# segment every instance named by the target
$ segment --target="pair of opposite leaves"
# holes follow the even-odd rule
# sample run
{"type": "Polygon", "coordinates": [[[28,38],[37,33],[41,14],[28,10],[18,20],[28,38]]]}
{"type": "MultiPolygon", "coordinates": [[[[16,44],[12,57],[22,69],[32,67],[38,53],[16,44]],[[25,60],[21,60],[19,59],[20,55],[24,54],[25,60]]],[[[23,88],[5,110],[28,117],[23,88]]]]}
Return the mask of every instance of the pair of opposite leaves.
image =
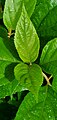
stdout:
{"type": "MultiPolygon", "coordinates": [[[[23,3],[22,11],[21,15],[17,24],[16,29],[14,41],[15,46],[19,55],[23,62],[27,63],[31,63],[35,61],[37,59],[39,52],[40,45],[38,36],[37,35],[36,31],[31,21],[30,22],[30,18],[29,18],[24,5],[23,3]]],[[[41,85],[42,85],[43,79],[42,75],[42,71],[40,67],[38,65],[34,64],[31,66],[29,66],[23,63],[21,63],[17,65],[14,70],[15,76],[18,81],[19,79],[19,83],[26,88],[27,88],[35,95],[35,99],[38,100],[38,91],[41,85]]],[[[4,11],[4,18],[6,18],[5,13],[4,11]]]]}
{"type": "MultiPolygon", "coordinates": [[[[22,13],[18,23],[17,24],[15,36],[14,42],[17,50],[20,57],[23,61],[23,62],[30,63],[34,62],[37,58],[38,56],[40,44],[39,43],[39,39],[37,35],[36,31],[33,25],[28,16],[24,6],[23,5],[22,13]]],[[[42,85],[43,79],[42,75],[42,71],[40,67],[38,65],[34,64],[30,66],[27,65],[23,63],[20,64],[19,64],[15,67],[14,71],[16,79],[20,81],[18,82],[24,87],[28,89],[34,94],[36,101],[38,101],[38,91],[41,85],[42,85]]]]}

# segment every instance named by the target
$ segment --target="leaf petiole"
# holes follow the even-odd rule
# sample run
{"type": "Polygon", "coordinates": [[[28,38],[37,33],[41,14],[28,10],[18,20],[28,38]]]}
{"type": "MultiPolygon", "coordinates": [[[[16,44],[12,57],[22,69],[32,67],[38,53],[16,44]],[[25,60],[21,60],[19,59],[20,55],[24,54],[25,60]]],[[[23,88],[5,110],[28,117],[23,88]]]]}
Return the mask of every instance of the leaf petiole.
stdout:
{"type": "Polygon", "coordinates": [[[43,77],[46,79],[47,83],[47,85],[51,86],[51,84],[49,80],[53,77],[51,76],[48,78],[44,72],[42,72],[43,77]]]}
{"type": "Polygon", "coordinates": [[[8,38],[12,37],[11,36],[11,35],[15,34],[11,32],[13,31],[10,29],[8,33],[8,38]]]}

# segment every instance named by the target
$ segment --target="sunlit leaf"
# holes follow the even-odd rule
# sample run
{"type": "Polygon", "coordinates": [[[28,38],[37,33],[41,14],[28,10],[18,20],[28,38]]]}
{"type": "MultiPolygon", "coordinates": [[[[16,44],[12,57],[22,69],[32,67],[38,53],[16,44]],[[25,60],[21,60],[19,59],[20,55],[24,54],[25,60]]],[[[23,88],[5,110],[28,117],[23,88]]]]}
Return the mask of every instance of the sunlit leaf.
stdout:
{"type": "Polygon", "coordinates": [[[20,57],[23,61],[28,63],[33,62],[37,59],[39,51],[40,43],[39,44],[39,39],[37,35],[36,31],[32,23],[29,18],[25,9],[24,4],[23,6],[22,13],[17,25],[16,29],[15,38],[14,40],[15,46],[20,57]]]}
{"type": "Polygon", "coordinates": [[[31,1],[33,0],[6,0],[5,3],[4,11],[3,18],[4,23],[8,30],[15,30],[16,28],[17,23],[21,14],[23,2],[24,2],[25,6],[29,16],[31,16],[34,10],[36,4],[36,0],[31,1]]]}

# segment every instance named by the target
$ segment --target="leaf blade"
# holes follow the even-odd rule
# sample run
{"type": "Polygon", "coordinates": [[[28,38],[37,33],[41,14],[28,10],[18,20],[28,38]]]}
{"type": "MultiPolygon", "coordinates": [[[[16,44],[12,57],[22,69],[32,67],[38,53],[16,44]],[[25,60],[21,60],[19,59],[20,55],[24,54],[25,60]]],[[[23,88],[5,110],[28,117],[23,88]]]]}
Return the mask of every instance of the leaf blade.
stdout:
{"type": "MultiPolygon", "coordinates": [[[[11,63],[15,64],[19,61],[14,57],[13,56],[6,46],[5,45],[3,40],[0,36],[0,98],[4,98],[6,96],[11,95],[11,83],[7,77],[8,77],[7,73],[6,72],[6,71],[7,65],[8,67],[11,63]]],[[[10,73],[10,69],[12,70],[12,66],[11,68],[8,69],[9,78],[10,78],[10,75],[11,77],[13,73],[10,73]]]]}
{"type": "Polygon", "coordinates": [[[55,91],[57,91],[57,83],[56,85],[57,81],[56,83],[57,79],[57,38],[54,38],[54,39],[47,43],[46,45],[43,49],[42,54],[40,60],[40,65],[42,66],[43,70],[49,74],[52,74],[53,78],[52,86],[55,91]]]}
{"type": "Polygon", "coordinates": [[[37,104],[36,103],[34,98],[32,94],[30,93],[27,94],[19,108],[15,118],[15,120],[21,119],[24,120],[24,119],[29,120],[29,119],[32,120],[33,118],[33,120],[37,119],[38,120],[43,120],[41,119],[45,120],[43,119],[48,120],[50,119],[51,120],[51,119],[54,120],[55,120],[57,115],[56,112],[54,112],[55,107],[57,111],[57,109],[56,104],[57,106],[57,101],[56,102],[55,101],[55,97],[56,99],[57,100],[57,98],[56,94],[57,96],[56,92],[54,95],[54,91],[50,88],[51,89],[47,88],[47,85],[46,87],[42,87],[40,90],[39,95],[39,99],[38,97],[39,100],[37,104]],[[41,98],[44,96],[44,99],[41,98]],[[55,104],[53,104],[54,102],[55,102],[55,104]],[[52,104],[54,105],[53,107],[52,104]],[[51,95],[51,99],[50,97],[51,95]]]}
{"type": "Polygon", "coordinates": [[[19,84],[23,86],[23,87],[28,89],[28,90],[32,92],[32,94],[34,94],[36,101],[38,101],[38,97],[36,96],[38,96],[38,92],[40,88],[41,84],[42,86],[43,78],[41,69],[38,65],[34,64],[31,66],[29,66],[23,63],[22,63],[20,64],[19,64],[15,67],[14,72],[16,78],[19,82],[19,84]]]}
{"type": "Polygon", "coordinates": [[[12,1],[14,0],[9,1],[11,0],[6,0],[5,2],[5,6],[4,10],[3,19],[4,23],[8,29],[9,30],[15,30],[16,28],[16,26],[21,14],[23,2],[24,2],[24,3],[26,7],[27,13],[28,11],[28,13],[30,17],[33,12],[36,4],[36,0],[32,1],[32,0],[31,1],[27,0],[29,1],[25,0],[19,0],[15,1],[17,0],[12,1]],[[17,16],[17,17],[16,18],[16,16],[17,16]]]}
{"type": "Polygon", "coordinates": [[[15,38],[14,40],[15,46],[20,57],[23,61],[23,62],[27,62],[28,63],[33,62],[37,59],[39,52],[40,45],[38,36],[37,35],[36,31],[32,23],[29,18],[25,9],[24,4],[23,6],[22,13],[17,25],[16,29],[15,38]]]}
{"type": "Polygon", "coordinates": [[[56,13],[57,9],[57,0],[53,1],[55,0],[51,1],[53,0],[48,0],[48,2],[45,0],[46,1],[41,0],[37,0],[37,2],[33,15],[32,14],[31,19],[35,27],[41,41],[41,48],[42,46],[41,51],[42,49],[47,42],[56,37],[57,37],[57,11],[56,13]]]}

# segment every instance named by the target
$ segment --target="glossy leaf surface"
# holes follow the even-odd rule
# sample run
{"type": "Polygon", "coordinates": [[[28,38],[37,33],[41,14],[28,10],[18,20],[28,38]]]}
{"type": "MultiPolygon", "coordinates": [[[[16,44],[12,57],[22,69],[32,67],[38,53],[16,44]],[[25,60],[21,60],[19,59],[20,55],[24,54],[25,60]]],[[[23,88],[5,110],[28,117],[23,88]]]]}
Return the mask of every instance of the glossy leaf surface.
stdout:
{"type": "Polygon", "coordinates": [[[33,14],[31,18],[32,21],[34,25],[41,40],[41,47],[43,47],[47,42],[48,41],[54,38],[55,37],[57,37],[57,0],[47,0],[49,1],[45,0],[37,0],[37,3],[33,14]]]}
{"type": "Polygon", "coordinates": [[[38,92],[41,85],[42,85],[43,79],[42,73],[41,69],[38,65],[34,64],[30,66],[27,65],[23,63],[20,63],[22,64],[18,64],[15,68],[14,71],[16,79],[18,80],[20,85],[24,86],[24,88],[26,88],[34,94],[36,100],[38,100],[38,96],[37,98],[38,95],[38,92]]]}
{"type": "Polygon", "coordinates": [[[7,66],[9,66],[11,63],[17,63],[18,61],[17,59],[13,57],[13,56],[5,45],[3,39],[0,37],[0,98],[4,97],[11,94],[11,84],[10,81],[8,80],[12,78],[10,76],[14,73],[10,73],[10,69],[12,69],[12,67],[10,69],[8,69],[8,76],[6,72],[6,68],[7,68],[7,66]],[[9,74],[9,77],[8,77],[9,74]],[[8,78],[10,78],[8,79],[8,78]],[[11,74],[11,75],[10,74],[11,74]]]}
{"type": "Polygon", "coordinates": [[[20,57],[23,61],[23,62],[27,62],[28,63],[33,62],[37,59],[39,51],[40,43],[39,44],[39,39],[37,35],[36,31],[32,23],[29,18],[25,9],[24,4],[23,6],[22,13],[17,25],[16,30],[14,44],[15,42],[15,46],[20,57]]]}
{"type": "Polygon", "coordinates": [[[30,0],[26,1],[28,0],[6,0],[5,2],[5,6],[4,10],[3,19],[5,25],[8,29],[9,30],[15,30],[17,23],[21,14],[23,2],[24,2],[24,3],[26,7],[27,13],[28,11],[28,13],[30,17],[33,12],[36,4],[36,0],[32,1],[33,0],[28,1],[30,0]]]}
{"type": "Polygon", "coordinates": [[[56,112],[57,108],[56,106],[57,104],[57,94],[55,93],[54,95],[54,91],[50,88],[49,89],[47,88],[41,88],[40,92],[39,93],[39,100],[37,101],[40,101],[36,104],[35,100],[32,94],[31,93],[27,94],[27,95],[24,100],[20,106],[15,118],[15,120],[20,120],[18,119],[27,120],[33,120],[31,119],[36,120],[56,120],[57,116],[56,112]],[[42,99],[43,96],[44,99],[42,99]],[[53,103],[53,107],[52,105],[53,103]]]}
{"type": "Polygon", "coordinates": [[[47,43],[45,47],[43,49],[42,54],[40,59],[40,63],[44,71],[48,73],[53,75],[54,79],[53,80],[53,84],[52,84],[55,90],[57,91],[57,81],[56,83],[57,79],[57,38],[54,39],[47,43]]]}
{"type": "Polygon", "coordinates": [[[10,62],[8,61],[13,62],[17,62],[17,61],[12,55],[8,49],[6,47],[3,42],[3,40],[4,39],[0,38],[0,61],[6,61],[10,62]]]}

